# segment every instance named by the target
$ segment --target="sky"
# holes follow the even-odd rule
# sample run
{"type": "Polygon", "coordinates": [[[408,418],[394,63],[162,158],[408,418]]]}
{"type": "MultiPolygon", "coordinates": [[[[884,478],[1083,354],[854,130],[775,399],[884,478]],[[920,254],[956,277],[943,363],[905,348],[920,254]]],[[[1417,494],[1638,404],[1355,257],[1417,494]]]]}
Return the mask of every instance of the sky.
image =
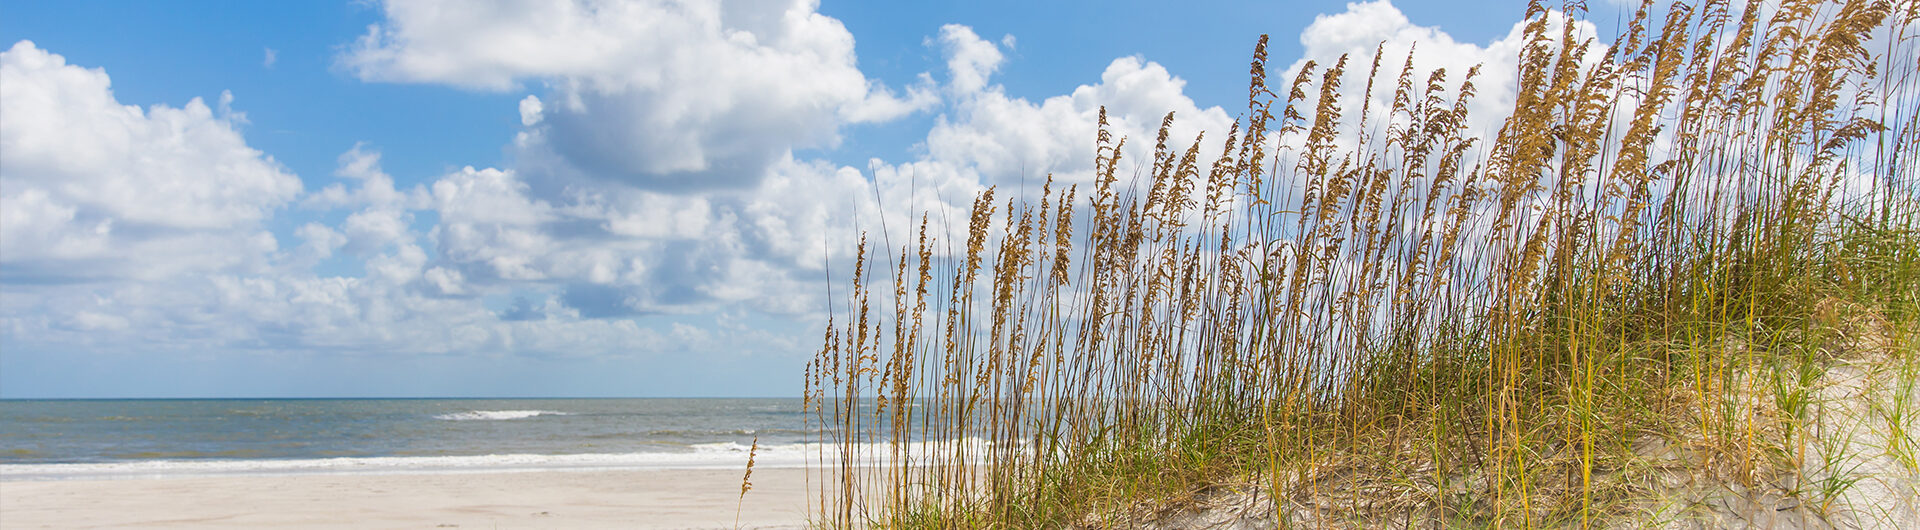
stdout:
{"type": "MultiPolygon", "coordinates": [[[[1524,2],[964,2],[656,1],[4,2],[0,10],[0,398],[797,396],[804,363],[818,347],[834,274],[844,275],[862,228],[910,225],[920,212],[961,211],[987,185],[1030,194],[1049,173],[1068,183],[1089,179],[1096,112],[1104,104],[1121,133],[1147,145],[1162,115],[1176,112],[1175,140],[1222,134],[1245,107],[1250,54],[1259,35],[1270,34],[1270,76],[1347,53],[1416,49],[1423,68],[1483,66],[1482,101],[1499,105],[1524,2]]],[[[1587,16],[1601,27],[1620,16],[1606,3],[1587,16]]]]}

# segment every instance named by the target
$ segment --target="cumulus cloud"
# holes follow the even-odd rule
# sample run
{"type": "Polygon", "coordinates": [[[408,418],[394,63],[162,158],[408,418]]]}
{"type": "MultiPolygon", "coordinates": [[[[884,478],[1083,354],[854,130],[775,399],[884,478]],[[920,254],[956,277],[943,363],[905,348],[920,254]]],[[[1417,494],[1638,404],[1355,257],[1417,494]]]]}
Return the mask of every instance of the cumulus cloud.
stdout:
{"type": "MultiPolygon", "coordinates": [[[[945,84],[937,87],[926,73],[902,98],[871,82],[855,67],[850,36],[838,22],[814,13],[814,3],[545,3],[498,6],[449,18],[430,17],[432,4],[396,1],[385,4],[386,21],[370,30],[340,61],[368,80],[440,83],[480,90],[511,90],[536,80],[551,91],[522,98],[518,106],[524,130],[513,144],[513,167],[456,171],[430,186],[440,223],[430,234],[438,264],[473,285],[538,284],[562,306],[594,319],[707,310],[743,303],[775,313],[813,313],[823,308],[820,280],[833,262],[848,263],[860,228],[909,229],[923,212],[959,212],[986,185],[1037,184],[1049,172],[1067,181],[1090,180],[1095,125],[1100,105],[1108,105],[1116,133],[1134,137],[1129,157],[1145,160],[1162,117],[1170,110],[1180,113],[1172,140],[1189,142],[1202,130],[1225,131],[1232,119],[1219,108],[1202,109],[1183,94],[1184,82],[1159,65],[1134,56],[1115,60],[1098,82],[1041,102],[1009,97],[992,80],[1015,41],[1009,36],[988,42],[967,26],[946,25],[928,40],[942,53],[945,84]],[[875,160],[862,170],[794,158],[794,149],[830,145],[841,124],[884,119],[941,102],[946,103],[917,160],[875,160]]],[[[936,218],[935,235],[959,229],[936,218]]]]}
{"type": "MultiPolygon", "coordinates": [[[[507,171],[465,168],[440,178],[427,199],[393,191],[373,152],[358,146],[342,156],[338,175],[351,185],[334,193],[352,213],[336,225],[310,222],[293,231],[301,243],[279,254],[267,249],[219,249],[227,253],[275,254],[278,266],[261,269],[229,269],[91,281],[88,285],[19,283],[10,277],[0,300],[0,324],[9,347],[202,356],[218,354],[300,352],[345,355],[504,355],[578,357],[616,357],[714,350],[712,339],[680,332],[670,323],[650,323],[610,317],[639,315],[636,311],[604,313],[563,303],[570,278],[592,275],[566,266],[582,262],[579,253],[623,254],[579,242],[534,244],[522,255],[510,246],[494,245],[491,256],[554,255],[553,261],[527,260],[520,265],[534,280],[504,279],[491,275],[475,280],[462,267],[474,261],[470,256],[434,256],[438,249],[422,244],[423,235],[392,218],[408,219],[421,208],[449,218],[434,233],[477,225],[497,233],[509,233],[516,227],[538,227],[560,217],[522,195],[507,171]],[[348,276],[323,275],[312,270],[319,262],[344,256],[358,264],[361,272],[348,276]],[[503,309],[488,304],[489,297],[531,292],[533,297],[503,309]],[[542,281],[551,270],[559,280],[542,281]]],[[[757,330],[730,337],[727,351],[768,353],[791,338],[757,330]]],[[[615,287],[641,285],[640,278],[608,278],[615,287]]],[[[16,203],[11,197],[1,211],[14,215],[16,203]]],[[[626,296],[611,288],[610,296],[626,296]]]]}
{"type": "MultiPolygon", "coordinates": [[[[302,182],[241,140],[238,114],[199,102],[143,110],[114,102],[104,72],[75,67],[24,42],[5,54],[4,206],[0,212],[8,293],[0,308],[9,340],[77,343],[90,340],[87,330],[115,329],[127,345],[143,341],[193,348],[427,353],[516,352],[587,355],[759,348],[793,350],[794,337],[737,328],[742,314],[814,316],[825,309],[827,271],[845,272],[862,228],[873,230],[874,248],[902,244],[925,211],[934,236],[957,237],[967,205],[985,186],[1000,186],[1002,197],[1035,192],[1049,172],[1064,184],[1090,182],[1097,115],[1105,105],[1115,134],[1129,137],[1128,165],[1148,162],[1162,116],[1177,113],[1169,143],[1182,147],[1206,131],[1205,157],[1215,156],[1234,116],[1188,98],[1184,80],[1146,57],[1117,57],[1099,76],[1065,94],[1036,99],[1008,96],[995,79],[1016,41],[1010,36],[989,41],[965,26],[948,25],[929,38],[941,54],[937,69],[900,95],[870,80],[856,67],[851,34],[809,2],[511,2],[456,6],[425,0],[393,0],[382,5],[384,18],[338,57],[342,69],[368,81],[441,84],[483,91],[538,90],[515,103],[522,127],[505,165],[462,167],[405,188],[383,170],[375,146],[357,145],[340,155],[334,182],[302,197],[302,182]],[[936,114],[917,155],[875,159],[858,169],[795,156],[796,149],[833,146],[843,127],[930,109],[936,114]],[[21,270],[133,274],[132,256],[189,265],[138,268],[155,281],[103,282],[90,289],[20,288],[21,270]],[[283,246],[260,227],[288,203],[323,212],[318,221],[299,223],[283,246]],[[735,324],[675,328],[711,315],[735,324]]],[[[1502,59],[1508,48],[1455,43],[1437,30],[1415,26],[1382,2],[1317,21],[1302,38],[1313,58],[1412,41],[1450,70],[1502,59]]],[[[1481,79],[1483,99],[1497,99],[1497,69],[1491,65],[1481,79]]]]}
{"type": "Polygon", "coordinates": [[[877,216],[866,181],[852,169],[784,160],[771,171],[760,188],[687,197],[635,189],[608,188],[573,194],[555,201],[535,197],[515,170],[466,168],[443,177],[432,185],[435,209],[440,221],[431,234],[444,266],[470,281],[496,285],[539,283],[560,292],[562,304],[592,318],[713,310],[730,303],[750,302],[763,311],[785,314],[818,311],[812,282],[823,273],[823,251],[845,256],[852,238],[850,226],[830,226],[840,215],[877,216]]]}
{"type": "MultiPolygon", "coordinates": [[[[1275,84],[1287,82],[1309,61],[1315,61],[1321,72],[1335,64],[1342,55],[1348,55],[1346,83],[1357,87],[1362,85],[1377,54],[1380,60],[1380,71],[1372,104],[1376,117],[1391,104],[1392,85],[1411,53],[1415,86],[1424,83],[1435,69],[1445,69],[1448,89],[1457,88],[1471,68],[1480,67],[1474,81],[1477,95],[1470,104],[1468,128],[1490,137],[1512,106],[1515,97],[1517,68],[1515,60],[1525,43],[1522,23],[1514,24],[1505,36],[1484,45],[1460,42],[1437,27],[1416,25],[1387,0],[1350,3],[1342,13],[1318,15],[1299,37],[1305,53],[1278,75],[1269,78],[1275,84]]],[[[1350,118],[1359,116],[1360,90],[1344,90],[1342,103],[1350,118]]],[[[1591,38],[1598,34],[1591,23],[1579,22],[1574,38],[1591,38]]],[[[1605,50],[1597,45],[1591,53],[1596,61],[1605,50]]],[[[1555,23],[1566,23],[1565,16],[1554,15],[1555,23]]],[[[1557,27],[1548,31],[1557,35],[1557,27]]]]}
{"type": "Polygon", "coordinates": [[[1091,183],[1099,112],[1104,105],[1113,135],[1129,138],[1122,171],[1130,173],[1131,164],[1150,159],[1160,124],[1169,111],[1177,115],[1169,134],[1169,146],[1184,148],[1206,131],[1210,134],[1202,147],[1206,157],[1215,157],[1234,118],[1218,107],[1201,107],[1184,93],[1185,82],[1157,63],[1135,56],[1113,59],[1097,81],[1039,101],[1010,96],[991,78],[1004,58],[995,46],[967,27],[950,25],[941,29],[939,43],[946,60],[950,105],[937,117],[923,144],[925,155],[909,161],[874,160],[870,166],[889,210],[927,211],[966,206],[975,192],[988,186],[1000,186],[1003,195],[1022,192],[1037,195],[1042,182],[1050,173],[1061,186],[1091,183]]]}
{"type": "Polygon", "coordinates": [[[260,224],[301,192],[302,182],[269,156],[247,145],[238,127],[243,118],[226,109],[232,95],[223,95],[218,111],[196,98],[179,107],[156,105],[144,109],[116,101],[106,72],[67,64],[64,58],[22,40],[0,55],[0,116],[0,199],[7,205],[0,228],[0,270],[8,281],[68,281],[206,271],[259,264],[278,245],[260,224]]]}
{"type": "MultiPolygon", "coordinates": [[[[499,281],[516,274],[540,278],[536,260],[511,263],[520,256],[546,254],[555,248],[590,254],[591,246],[543,247],[544,229],[565,218],[546,203],[532,199],[507,170],[463,168],[428,185],[402,190],[381,167],[379,151],[359,145],[340,155],[336,183],[302,198],[303,183],[268,156],[246,145],[228,95],[215,108],[195,99],[180,107],[123,105],[114,98],[106,71],[67,64],[62,57],[22,41],[0,55],[0,185],[0,334],[10,350],[125,352],[202,356],[226,352],[330,352],[346,354],[489,354],[613,356],[712,349],[711,339],[629,320],[593,318],[550,297],[520,314],[491,307],[488,298],[542,288],[541,282],[499,281]],[[266,228],[275,215],[296,202],[310,209],[345,213],[335,222],[306,222],[295,228],[285,249],[266,228]],[[489,229],[497,242],[485,250],[442,257],[441,250],[460,250],[454,231],[489,229]],[[442,223],[424,234],[414,224],[420,211],[433,211],[442,223]],[[476,279],[463,267],[477,261],[505,272],[476,279]],[[318,273],[319,265],[345,259],[349,276],[318,273]]],[[[604,275],[610,267],[573,269],[555,265],[553,274],[638,284],[638,279],[604,275]]],[[[739,334],[738,352],[787,338],[758,332],[739,334]]]]}
{"type": "Polygon", "coordinates": [[[544,108],[543,104],[535,95],[529,95],[520,101],[519,106],[519,110],[522,126],[532,127],[541,121],[544,108]]]}
{"type": "Polygon", "coordinates": [[[989,76],[997,70],[1005,58],[994,45],[981,39],[970,27],[956,24],[947,24],[940,29],[940,41],[944,49],[951,78],[950,83],[951,89],[957,92],[968,93],[979,91],[986,86],[989,76]]]}
{"type": "Polygon", "coordinates": [[[463,223],[442,212],[441,254],[473,266],[470,277],[527,278],[566,283],[562,304],[596,315],[621,315],[748,302],[764,311],[810,313],[823,309],[821,280],[832,263],[847,265],[861,229],[871,230],[876,248],[883,244],[881,226],[902,237],[928,212],[934,236],[953,236],[965,228],[949,223],[944,214],[961,215],[975,194],[989,185],[1001,185],[1005,197],[1021,190],[1035,194],[1047,172],[1063,182],[1089,182],[1098,109],[1106,104],[1115,133],[1133,137],[1131,160],[1147,160],[1161,119],[1170,110],[1180,115],[1170,135],[1175,143],[1191,142],[1203,130],[1219,131],[1208,144],[1215,153],[1233,118],[1220,108],[1201,108],[1184,94],[1184,82],[1160,65],[1133,56],[1116,59],[1096,82],[1039,102],[1008,96],[990,77],[1002,60],[994,46],[963,26],[947,26],[939,32],[952,102],[925,139],[926,155],[897,163],[876,158],[865,171],[783,156],[768,167],[756,187],[681,197],[638,187],[576,186],[554,198],[537,198],[535,178],[516,171],[498,175],[513,180],[521,203],[543,204],[556,218],[543,223],[463,223]]]}
{"type": "Polygon", "coordinates": [[[1163,116],[1172,111],[1177,115],[1168,139],[1171,146],[1187,146],[1205,130],[1214,135],[1204,151],[1209,157],[1219,154],[1219,144],[1234,119],[1218,107],[1201,108],[1183,93],[1185,82],[1169,73],[1163,66],[1137,57],[1123,57],[1110,63],[1098,83],[1078,87],[1071,93],[1036,102],[1006,95],[998,86],[971,95],[950,114],[942,117],[927,136],[928,162],[951,164],[977,172],[985,184],[1017,184],[1023,180],[1036,182],[1049,172],[1065,182],[1090,182],[1099,110],[1105,105],[1113,134],[1130,139],[1126,160],[1148,160],[1163,116]]]}
{"type": "Polygon", "coordinates": [[[856,66],[852,36],[837,20],[818,14],[813,0],[643,2],[526,0],[479,6],[435,0],[390,0],[383,4],[386,21],[373,26],[339,58],[340,64],[364,80],[445,84],[479,90],[516,90],[529,80],[551,87],[549,96],[522,104],[522,123],[539,128],[524,139],[525,160],[550,162],[545,171],[578,178],[602,179],[669,191],[749,187],[790,149],[834,146],[844,124],[889,120],[935,102],[927,90],[914,88],[904,98],[864,76],[856,66]]]}
{"type": "MultiPolygon", "coordinates": [[[[790,151],[721,157],[718,163],[753,172],[752,185],[686,194],[658,183],[558,178],[553,171],[575,161],[556,150],[558,123],[571,118],[552,109],[566,105],[567,94],[523,98],[518,106],[527,129],[515,143],[520,155],[516,167],[456,170],[429,186],[439,223],[430,234],[437,266],[462,278],[462,289],[534,284],[554,295],[553,302],[588,319],[722,310],[740,303],[766,313],[815,314],[825,309],[822,281],[831,265],[848,265],[862,229],[872,230],[876,247],[882,244],[881,225],[903,236],[923,214],[931,212],[934,236],[952,236],[965,228],[948,223],[941,213],[961,214],[975,194],[989,185],[1003,185],[1009,194],[1025,182],[1034,194],[1047,172],[1069,182],[1090,180],[1095,126],[1100,105],[1107,105],[1115,132],[1135,138],[1129,157],[1146,160],[1161,119],[1170,109],[1181,115],[1172,133],[1174,143],[1192,141],[1201,130],[1225,131],[1232,119],[1220,108],[1201,108],[1183,94],[1184,82],[1159,65],[1133,56],[1114,60],[1098,82],[1040,102],[1007,96],[991,78],[1005,59],[996,46],[963,25],[941,27],[936,40],[944,62],[948,104],[925,139],[925,155],[916,160],[872,160],[867,171],[794,157],[790,151]]],[[[522,305],[510,313],[522,318],[535,314],[534,305],[522,305]]],[[[1220,133],[1210,143],[1217,151],[1220,133]]]]}

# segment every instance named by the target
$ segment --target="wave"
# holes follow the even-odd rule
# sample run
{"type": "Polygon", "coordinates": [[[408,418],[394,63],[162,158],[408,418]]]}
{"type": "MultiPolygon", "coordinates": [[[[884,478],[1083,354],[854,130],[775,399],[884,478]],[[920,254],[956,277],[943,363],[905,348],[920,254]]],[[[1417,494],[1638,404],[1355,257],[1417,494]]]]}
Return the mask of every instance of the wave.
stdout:
{"type": "MultiPolygon", "coordinates": [[[[92,463],[0,464],[0,481],[83,480],[237,476],[432,474],[553,471],[593,471],[675,469],[744,469],[750,450],[754,455],[755,468],[797,468],[837,464],[842,449],[841,445],[812,443],[764,444],[754,450],[751,446],[728,442],[687,445],[683,451],[670,452],[603,453],[591,454],[504,454],[461,456],[405,456],[290,459],[148,460],[92,463]]],[[[891,452],[889,444],[855,444],[854,459],[862,465],[883,465],[887,462],[876,458],[891,452]]],[[[909,452],[924,455],[930,450],[952,449],[953,441],[943,442],[915,442],[909,452]]],[[[958,442],[984,448],[984,443],[976,438],[958,442]]]]}
{"type": "Polygon", "coordinates": [[[660,429],[611,432],[581,435],[585,439],[658,439],[662,438],[699,440],[724,437],[744,439],[751,436],[801,438],[816,437],[826,432],[820,429],[811,430],[774,428],[754,429],[660,429]]]}
{"type": "MultiPolygon", "coordinates": [[[[745,468],[746,452],[696,451],[688,453],[639,453],[550,455],[524,454],[412,457],[352,457],[272,460],[151,460],[99,463],[25,464],[0,464],[0,480],[131,479],[224,476],[428,474],[547,471],[585,471],[651,469],[718,469],[745,468]]],[[[756,462],[756,467],[804,467],[807,462],[802,458],[770,458],[764,447],[756,462]]],[[[782,452],[792,456],[800,456],[794,452],[782,452]]]]}
{"type": "Polygon", "coordinates": [[[435,415],[435,419],[454,421],[491,421],[521,419],[546,415],[572,415],[565,412],[537,410],[474,410],[470,411],[435,415]]]}

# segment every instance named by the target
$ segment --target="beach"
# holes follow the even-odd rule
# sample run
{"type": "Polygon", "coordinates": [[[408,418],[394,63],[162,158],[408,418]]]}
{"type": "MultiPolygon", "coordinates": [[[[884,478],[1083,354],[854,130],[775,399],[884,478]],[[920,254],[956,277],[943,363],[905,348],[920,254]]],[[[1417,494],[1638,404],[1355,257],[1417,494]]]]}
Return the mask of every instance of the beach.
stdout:
{"type": "MultiPolygon", "coordinates": [[[[661,529],[734,528],[742,476],[739,469],[639,469],[635,470],[474,472],[386,474],[317,474],[208,476],[148,478],[0,481],[0,527],[8,529],[53,528],[627,528],[661,529]]],[[[738,513],[739,528],[804,528],[807,502],[806,470],[791,468],[755,469],[752,487],[738,513]]]]}

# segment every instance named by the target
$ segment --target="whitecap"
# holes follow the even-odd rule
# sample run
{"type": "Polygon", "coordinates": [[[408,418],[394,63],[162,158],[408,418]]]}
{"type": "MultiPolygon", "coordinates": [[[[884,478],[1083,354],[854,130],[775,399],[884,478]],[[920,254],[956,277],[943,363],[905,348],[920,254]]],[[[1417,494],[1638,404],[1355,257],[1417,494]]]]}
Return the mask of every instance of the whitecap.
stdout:
{"type": "Polygon", "coordinates": [[[436,419],[454,421],[496,420],[506,420],[521,419],[545,415],[571,415],[564,412],[537,410],[475,410],[463,412],[443,414],[432,416],[436,419]]]}

